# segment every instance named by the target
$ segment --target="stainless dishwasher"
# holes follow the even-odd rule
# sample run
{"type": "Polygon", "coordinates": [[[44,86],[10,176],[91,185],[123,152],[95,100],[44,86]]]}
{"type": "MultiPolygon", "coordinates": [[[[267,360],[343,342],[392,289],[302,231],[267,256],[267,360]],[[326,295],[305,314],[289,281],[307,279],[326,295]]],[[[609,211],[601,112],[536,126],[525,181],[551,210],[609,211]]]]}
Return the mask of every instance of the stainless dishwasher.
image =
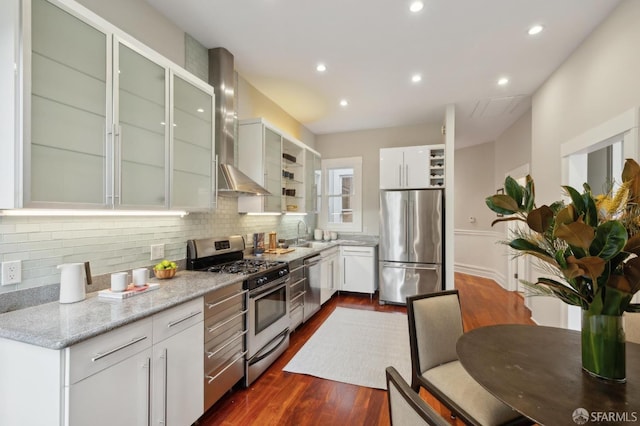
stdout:
{"type": "Polygon", "coordinates": [[[305,322],[319,310],[321,305],[321,258],[318,254],[304,259],[304,272],[306,280],[306,285],[304,297],[304,320],[305,322]]]}

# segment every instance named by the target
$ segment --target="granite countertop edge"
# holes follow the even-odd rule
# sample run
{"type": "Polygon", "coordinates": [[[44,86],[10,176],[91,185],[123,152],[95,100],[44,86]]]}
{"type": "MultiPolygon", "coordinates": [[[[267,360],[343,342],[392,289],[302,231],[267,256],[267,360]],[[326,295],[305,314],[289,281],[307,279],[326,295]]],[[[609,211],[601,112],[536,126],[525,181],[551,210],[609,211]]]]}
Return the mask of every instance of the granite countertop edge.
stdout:
{"type": "MultiPolygon", "coordinates": [[[[161,312],[204,295],[211,291],[244,281],[247,277],[228,274],[204,274],[199,271],[186,271],[177,272],[175,277],[169,280],[150,279],[150,282],[161,284],[158,289],[126,299],[110,299],[99,297],[97,292],[89,293],[85,300],[70,304],[60,304],[58,301],[0,314],[0,338],[7,339],[55,350],[60,350],[161,312]]],[[[289,262],[317,254],[324,250],[342,245],[349,245],[375,247],[378,243],[374,241],[334,240],[315,248],[294,247],[294,251],[283,254],[266,254],[259,256],[265,259],[289,262]]]]}
{"type": "Polygon", "coordinates": [[[60,350],[161,312],[202,296],[211,291],[244,281],[244,277],[228,274],[206,274],[196,271],[178,271],[175,277],[169,280],[150,279],[150,283],[159,283],[160,287],[146,293],[123,299],[111,299],[99,297],[97,292],[89,293],[84,301],[68,304],[61,304],[57,301],[10,312],[0,315],[0,337],[49,349],[60,350]]]}

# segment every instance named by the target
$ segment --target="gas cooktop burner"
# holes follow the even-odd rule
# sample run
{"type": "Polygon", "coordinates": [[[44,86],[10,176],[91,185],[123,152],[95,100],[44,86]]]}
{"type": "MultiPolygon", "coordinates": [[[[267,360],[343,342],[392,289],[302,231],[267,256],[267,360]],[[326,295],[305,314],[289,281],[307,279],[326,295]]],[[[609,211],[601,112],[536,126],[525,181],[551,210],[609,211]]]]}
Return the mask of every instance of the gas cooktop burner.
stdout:
{"type": "Polygon", "coordinates": [[[232,262],[208,267],[206,271],[219,273],[238,274],[252,274],[267,270],[271,268],[283,265],[284,262],[280,262],[257,259],[243,259],[232,262]]]}

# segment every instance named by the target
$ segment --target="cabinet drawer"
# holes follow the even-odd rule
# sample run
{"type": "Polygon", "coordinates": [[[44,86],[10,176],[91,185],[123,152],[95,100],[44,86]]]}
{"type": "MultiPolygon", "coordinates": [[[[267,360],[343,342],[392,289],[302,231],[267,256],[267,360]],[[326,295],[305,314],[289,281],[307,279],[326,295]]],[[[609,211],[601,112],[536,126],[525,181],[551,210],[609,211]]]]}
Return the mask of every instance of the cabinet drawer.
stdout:
{"type": "Polygon", "coordinates": [[[204,304],[205,316],[208,324],[212,324],[230,317],[245,309],[246,303],[246,298],[247,290],[242,289],[242,282],[222,289],[211,292],[205,295],[204,304]]]}
{"type": "Polygon", "coordinates": [[[245,312],[241,312],[232,317],[215,323],[210,323],[209,320],[205,323],[205,331],[204,329],[205,336],[204,340],[208,347],[212,347],[222,343],[231,336],[237,333],[245,331],[245,312]]]}
{"type": "Polygon", "coordinates": [[[205,357],[204,368],[205,374],[211,377],[215,377],[226,365],[238,356],[242,356],[245,354],[244,347],[244,334],[239,334],[226,342],[223,345],[211,348],[211,351],[205,351],[205,357]]]}
{"type": "Polygon", "coordinates": [[[354,255],[359,256],[374,256],[374,247],[370,247],[348,246],[340,246],[340,254],[344,256],[354,255]]]}
{"type": "Polygon", "coordinates": [[[147,348],[151,348],[153,331],[152,318],[146,318],[77,344],[65,349],[66,374],[65,385],[70,385],[111,366],[147,348]]]}
{"type": "Polygon", "coordinates": [[[153,342],[157,343],[182,331],[199,322],[203,321],[204,316],[203,311],[203,298],[196,299],[185,303],[157,314],[153,316],[153,342]]]}
{"type": "Polygon", "coordinates": [[[213,375],[208,375],[204,377],[204,411],[208,410],[214,403],[241,379],[244,377],[244,357],[243,352],[234,357],[217,372],[213,375]]]}
{"type": "Polygon", "coordinates": [[[291,330],[293,330],[297,327],[303,322],[304,306],[302,303],[295,308],[292,308],[291,312],[290,313],[290,326],[291,330]]]}
{"type": "Polygon", "coordinates": [[[297,292],[304,291],[306,278],[302,279],[294,282],[292,280],[292,285],[291,283],[289,287],[290,289],[290,294],[292,298],[297,292]]]}
{"type": "Polygon", "coordinates": [[[301,264],[295,268],[293,268],[290,263],[290,271],[289,275],[291,282],[294,282],[299,280],[303,278],[304,274],[304,266],[305,265],[301,264]]]}
{"type": "Polygon", "coordinates": [[[290,309],[290,311],[292,311],[299,306],[304,304],[304,297],[305,291],[301,291],[294,294],[291,294],[290,309]]]}

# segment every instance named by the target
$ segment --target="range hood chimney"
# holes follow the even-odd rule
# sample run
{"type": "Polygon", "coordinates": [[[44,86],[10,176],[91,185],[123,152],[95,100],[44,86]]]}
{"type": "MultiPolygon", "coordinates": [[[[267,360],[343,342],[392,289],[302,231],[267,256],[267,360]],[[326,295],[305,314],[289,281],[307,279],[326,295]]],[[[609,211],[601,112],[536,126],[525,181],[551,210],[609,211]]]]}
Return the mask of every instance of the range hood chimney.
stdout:
{"type": "Polygon", "coordinates": [[[234,164],[234,152],[236,115],[235,108],[234,57],[227,49],[219,47],[208,50],[209,64],[209,82],[215,89],[215,142],[216,152],[220,164],[218,174],[218,192],[220,196],[271,195],[271,193],[240,171],[234,164]]]}

